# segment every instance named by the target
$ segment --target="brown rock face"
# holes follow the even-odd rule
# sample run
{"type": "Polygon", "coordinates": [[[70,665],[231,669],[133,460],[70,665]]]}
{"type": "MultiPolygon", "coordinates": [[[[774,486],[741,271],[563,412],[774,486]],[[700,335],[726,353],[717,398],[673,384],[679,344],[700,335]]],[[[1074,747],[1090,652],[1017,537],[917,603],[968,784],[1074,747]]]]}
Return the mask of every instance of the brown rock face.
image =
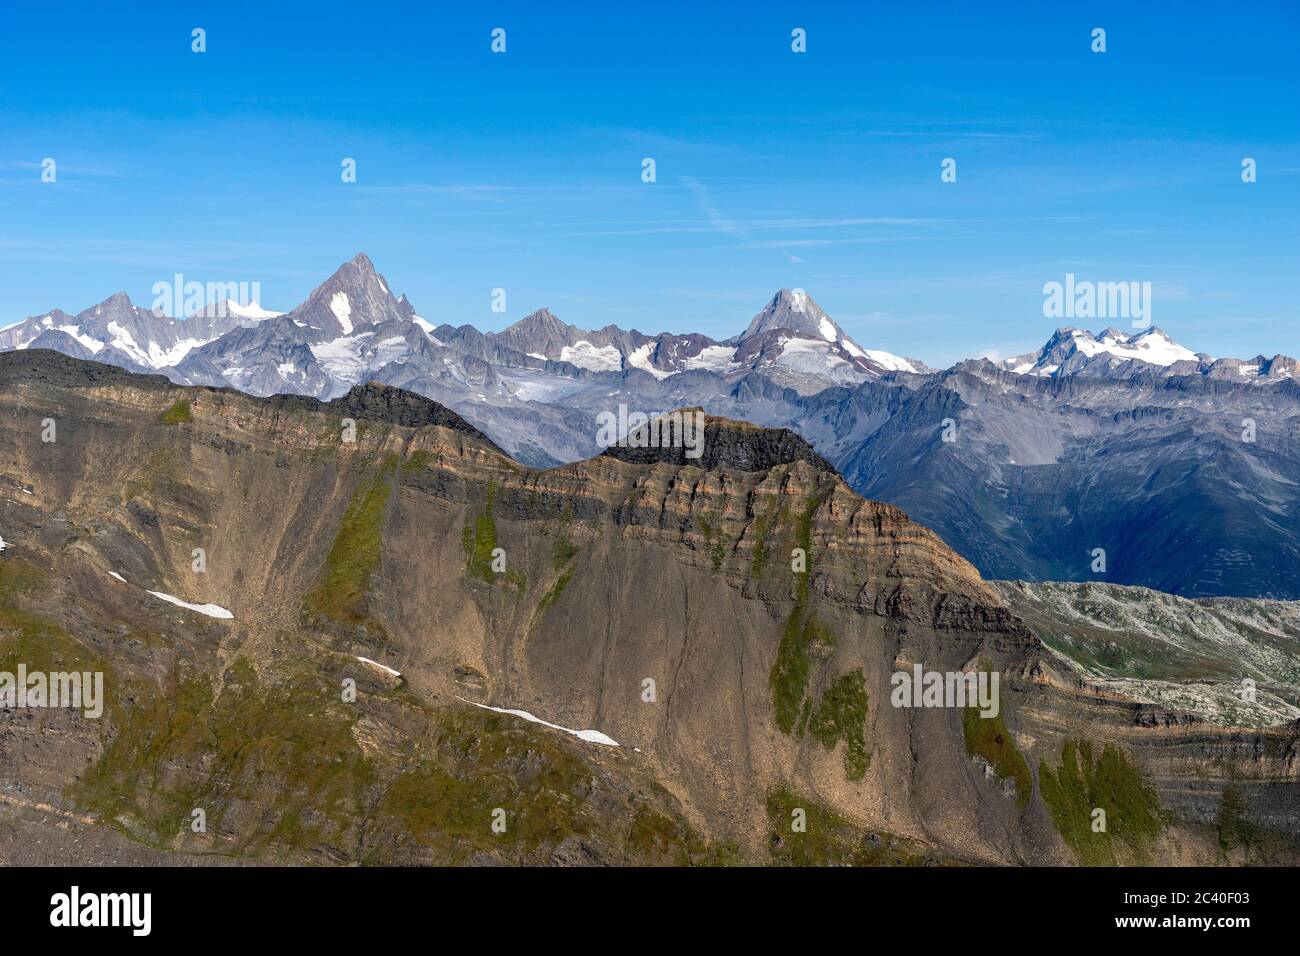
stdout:
{"type": "Polygon", "coordinates": [[[367,386],[332,404],[184,388],[43,352],[0,354],[0,668],[102,670],[107,703],[98,721],[65,709],[9,709],[0,714],[0,861],[292,860],[301,862],[626,863],[833,861],[789,829],[792,807],[836,835],[835,861],[1163,862],[1177,845],[1179,861],[1288,860],[1297,826],[1296,727],[1247,732],[1184,723],[1127,699],[1102,697],[1082,686],[964,560],[896,508],[861,499],[793,435],[710,418],[703,457],[614,453],[542,472],[517,465],[451,412],[398,390],[367,386]],[[987,720],[957,706],[893,706],[894,676],[915,666],[947,674],[972,669],[999,677],[999,715],[987,720]],[[1084,819],[1099,801],[1118,825],[1094,841],[1084,819]],[[1069,741],[1091,743],[1076,780],[1064,755],[1069,741]],[[191,610],[149,592],[229,610],[229,619],[191,610]],[[524,710],[552,727],[475,706],[524,710]],[[879,855],[867,832],[889,835],[879,855]]]}

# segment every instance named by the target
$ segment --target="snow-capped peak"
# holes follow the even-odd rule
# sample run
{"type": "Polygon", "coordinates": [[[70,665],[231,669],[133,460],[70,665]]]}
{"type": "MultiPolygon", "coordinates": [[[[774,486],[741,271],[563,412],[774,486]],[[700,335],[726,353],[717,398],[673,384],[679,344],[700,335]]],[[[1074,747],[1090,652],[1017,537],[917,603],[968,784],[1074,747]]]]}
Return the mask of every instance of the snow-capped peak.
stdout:
{"type": "Polygon", "coordinates": [[[1167,368],[1177,362],[1199,360],[1199,356],[1175,341],[1161,329],[1153,327],[1128,335],[1112,327],[1096,335],[1086,330],[1068,327],[1058,330],[1040,351],[1004,360],[1003,366],[1019,374],[1046,376],[1065,374],[1076,371],[1081,365],[1098,358],[1108,363],[1136,361],[1167,368]]]}
{"type": "Polygon", "coordinates": [[[257,302],[250,302],[245,306],[232,299],[226,301],[224,306],[227,313],[243,318],[258,320],[280,316],[284,313],[264,309],[257,302]]]}

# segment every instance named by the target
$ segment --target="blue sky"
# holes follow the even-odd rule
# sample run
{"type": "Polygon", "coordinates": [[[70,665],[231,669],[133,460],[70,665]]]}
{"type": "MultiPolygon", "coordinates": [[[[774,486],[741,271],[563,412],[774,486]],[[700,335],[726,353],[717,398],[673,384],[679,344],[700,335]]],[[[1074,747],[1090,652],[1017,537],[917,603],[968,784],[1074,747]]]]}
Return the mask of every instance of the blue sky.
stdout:
{"type": "Polygon", "coordinates": [[[942,364],[991,350],[1005,357],[1040,345],[1058,323],[1043,316],[1042,285],[1071,271],[1088,280],[1153,282],[1153,320],[1190,348],[1217,355],[1300,354],[1296,283],[1300,267],[1300,6],[1289,3],[745,4],[656,3],[646,4],[315,3],[294,14],[270,3],[10,5],[0,36],[0,326],[57,306],[74,313],[122,289],[146,307],[159,280],[260,282],[265,307],[288,310],[343,261],[362,250],[427,319],[497,329],[543,305],[573,324],[734,335],[779,287],[804,287],[859,343],[942,364]],[[190,30],[206,28],[208,53],[190,52],[190,30]],[[489,52],[492,28],[507,29],[507,53],[489,52]],[[1241,183],[1240,161],[1257,159],[1259,182],[1241,183]],[[40,183],[42,158],[56,158],[58,182],[40,183]],[[1090,52],[1092,28],[1107,29],[1107,53],[1090,52]],[[356,158],[358,182],[340,182],[342,158],[356,158]],[[957,183],[939,181],[944,157],[957,159],[957,183]],[[807,53],[790,51],[792,28],[807,30],[807,53]],[[507,314],[489,310],[495,287],[507,289],[507,314]],[[642,158],[656,159],[657,183],[641,183],[642,158]]]}

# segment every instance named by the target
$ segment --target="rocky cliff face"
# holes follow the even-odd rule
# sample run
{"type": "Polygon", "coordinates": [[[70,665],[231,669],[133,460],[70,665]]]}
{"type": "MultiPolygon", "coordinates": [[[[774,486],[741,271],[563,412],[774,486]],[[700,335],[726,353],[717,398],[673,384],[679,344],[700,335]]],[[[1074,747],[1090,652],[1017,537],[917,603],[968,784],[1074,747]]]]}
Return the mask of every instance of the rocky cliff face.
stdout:
{"type": "Polygon", "coordinates": [[[330,404],[175,385],[42,352],[0,358],[0,668],[101,670],[106,676],[106,713],[97,721],[63,710],[10,709],[0,715],[0,858],[11,861],[187,861],[643,863],[667,862],[1035,863],[1292,860],[1299,821],[1296,725],[1245,730],[1211,725],[1083,682],[964,560],[895,507],[861,499],[794,435],[709,418],[704,458],[612,454],[544,471],[517,465],[451,412],[395,389],[363,387],[330,404]],[[926,671],[998,674],[1000,713],[986,720],[969,708],[892,706],[893,676],[918,664],[926,671]],[[1095,808],[1107,810],[1109,830],[1091,829],[1095,808]],[[551,726],[488,708],[523,711],[551,726]]]}

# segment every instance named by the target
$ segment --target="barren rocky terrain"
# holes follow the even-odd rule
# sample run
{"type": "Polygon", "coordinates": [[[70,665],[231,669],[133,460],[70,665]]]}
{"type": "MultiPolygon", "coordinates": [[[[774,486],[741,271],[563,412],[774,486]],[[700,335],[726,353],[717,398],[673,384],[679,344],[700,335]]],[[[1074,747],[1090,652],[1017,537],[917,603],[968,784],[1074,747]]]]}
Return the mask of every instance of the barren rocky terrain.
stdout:
{"type": "Polygon", "coordinates": [[[401,389],[363,384],[333,402],[193,387],[36,349],[0,355],[0,666],[103,671],[108,705],[99,721],[65,710],[9,709],[0,714],[0,860],[9,862],[710,864],[1047,864],[1296,862],[1300,815],[1300,725],[1232,726],[1098,684],[1056,649],[1042,605],[1038,618],[897,507],[862,499],[796,435],[710,417],[707,468],[672,454],[610,454],[541,471],[518,464],[453,412],[401,389]],[[929,671],[996,671],[1002,693],[996,719],[965,708],[891,706],[891,676],[918,663],[929,671]]]}

